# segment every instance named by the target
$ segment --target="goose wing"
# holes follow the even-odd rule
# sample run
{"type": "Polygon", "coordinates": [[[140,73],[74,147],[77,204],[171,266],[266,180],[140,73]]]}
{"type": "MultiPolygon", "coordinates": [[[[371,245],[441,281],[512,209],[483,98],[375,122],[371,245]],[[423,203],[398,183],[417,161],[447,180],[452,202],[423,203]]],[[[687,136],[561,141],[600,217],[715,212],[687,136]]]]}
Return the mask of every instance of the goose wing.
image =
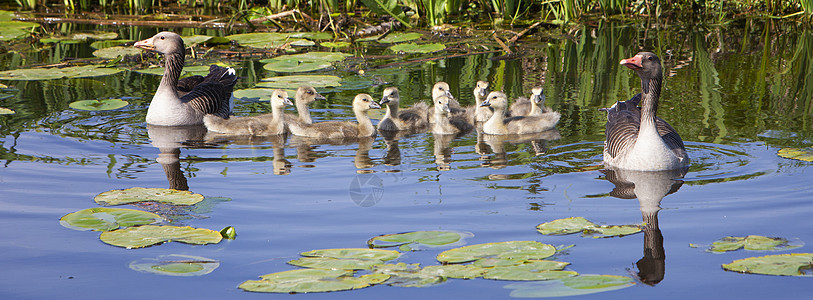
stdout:
{"type": "Polygon", "coordinates": [[[181,98],[181,102],[188,103],[198,111],[207,114],[213,114],[223,118],[228,118],[230,111],[229,101],[231,96],[234,85],[237,79],[234,69],[212,65],[210,68],[210,73],[197,85],[181,98]]]}
{"type": "Polygon", "coordinates": [[[656,116],[656,124],[658,132],[664,142],[674,154],[678,157],[682,159],[686,157],[685,146],[680,136],[672,126],[662,119],[656,116]]]}
{"type": "Polygon", "coordinates": [[[617,157],[623,149],[631,148],[636,142],[640,126],[641,118],[641,111],[635,106],[633,102],[623,101],[617,103],[611,107],[606,109],[601,109],[608,112],[605,136],[606,136],[604,148],[604,152],[613,157],[617,157]]]}
{"type": "Polygon", "coordinates": [[[181,97],[189,93],[192,89],[203,81],[206,77],[199,75],[191,76],[179,79],[177,84],[178,92],[179,96],[181,97]]]}

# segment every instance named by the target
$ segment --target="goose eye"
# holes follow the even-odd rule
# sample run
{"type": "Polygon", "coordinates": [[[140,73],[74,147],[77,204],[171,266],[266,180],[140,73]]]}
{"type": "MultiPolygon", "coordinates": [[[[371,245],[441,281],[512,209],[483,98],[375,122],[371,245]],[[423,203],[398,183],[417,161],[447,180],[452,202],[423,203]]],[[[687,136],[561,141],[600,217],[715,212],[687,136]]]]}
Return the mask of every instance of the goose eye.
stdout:
{"type": "Polygon", "coordinates": [[[647,59],[651,61],[653,60],[653,57],[651,56],[650,55],[647,59]]]}
{"type": "Polygon", "coordinates": [[[312,91],[308,91],[308,94],[313,95],[313,92],[312,91]]]}
{"type": "Polygon", "coordinates": [[[161,36],[160,39],[163,40],[166,38],[163,36],[161,36]]]}

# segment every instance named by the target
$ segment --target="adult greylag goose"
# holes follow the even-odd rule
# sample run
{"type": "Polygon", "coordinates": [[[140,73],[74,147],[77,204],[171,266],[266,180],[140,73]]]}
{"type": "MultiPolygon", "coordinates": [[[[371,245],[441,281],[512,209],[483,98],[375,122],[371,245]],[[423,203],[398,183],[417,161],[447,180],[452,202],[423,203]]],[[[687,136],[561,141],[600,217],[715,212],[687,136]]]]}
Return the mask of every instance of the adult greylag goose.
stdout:
{"type": "Polygon", "coordinates": [[[660,59],[652,52],[640,52],[631,58],[620,60],[621,64],[635,71],[640,78],[642,91],[640,98],[634,97],[629,101],[618,102],[608,109],[603,157],[606,165],[622,169],[645,171],[655,171],[677,169],[689,165],[689,159],[682,140],[673,127],[656,115],[663,77],[660,59]],[[639,100],[642,107],[635,106],[639,100]]]}
{"type": "Polygon", "coordinates": [[[297,115],[289,114],[284,114],[285,124],[297,123],[306,124],[313,124],[309,109],[309,105],[317,100],[325,100],[325,97],[317,92],[313,87],[305,85],[298,88],[295,95],[294,100],[297,112],[297,115]]]}
{"type": "Polygon", "coordinates": [[[559,120],[558,114],[546,116],[518,116],[506,118],[506,111],[508,107],[508,101],[505,93],[496,91],[490,93],[481,105],[484,106],[489,106],[494,109],[494,113],[490,119],[483,125],[483,132],[487,134],[496,134],[500,135],[507,134],[524,134],[537,133],[553,129],[559,120]]]}
{"type": "Polygon", "coordinates": [[[429,106],[423,102],[419,102],[407,109],[399,110],[400,95],[397,87],[388,87],[384,90],[382,100],[378,103],[381,105],[387,105],[387,109],[385,115],[378,124],[378,129],[382,131],[416,130],[426,127],[429,123],[429,106]]]}
{"type": "Polygon", "coordinates": [[[382,108],[373,99],[369,94],[358,94],[354,99],[352,104],[354,113],[358,123],[349,122],[333,121],[322,122],[310,124],[289,124],[289,128],[292,134],[299,136],[334,139],[347,138],[367,137],[375,135],[376,131],[367,113],[370,109],[375,109],[382,108]]]}
{"type": "Polygon", "coordinates": [[[473,116],[473,122],[486,122],[493,114],[493,108],[486,106],[481,106],[481,105],[488,93],[489,82],[484,81],[478,81],[475,86],[473,93],[475,98],[475,105],[473,108],[474,111],[473,116]]]}
{"type": "Polygon", "coordinates": [[[183,41],[179,35],[171,32],[161,32],[150,38],[135,43],[135,47],[157,52],[165,57],[165,68],[163,77],[147,111],[146,121],[148,124],[168,126],[187,125],[194,125],[203,123],[203,115],[212,114],[222,118],[228,118],[231,109],[230,100],[233,87],[237,79],[234,69],[211,65],[209,74],[201,79],[197,77],[187,80],[179,81],[184,63],[185,50],[183,41]]]}
{"type": "Polygon", "coordinates": [[[210,114],[204,116],[204,124],[208,130],[215,132],[232,135],[252,135],[256,136],[277,135],[284,133],[283,110],[286,105],[294,105],[288,98],[288,93],[284,90],[278,89],[273,92],[270,102],[272,109],[272,113],[263,115],[242,117],[234,117],[226,119],[210,114]]]}
{"type": "Polygon", "coordinates": [[[451,115],[451,113],[449,105],[450,99],[444,95],[441,95],[434,100],[434,116],[435,122],[433,126],[433,133],[438,134],[454,134],[471,130],[474,127],[469,123],[466,118],[459,115],[451,115]]]}

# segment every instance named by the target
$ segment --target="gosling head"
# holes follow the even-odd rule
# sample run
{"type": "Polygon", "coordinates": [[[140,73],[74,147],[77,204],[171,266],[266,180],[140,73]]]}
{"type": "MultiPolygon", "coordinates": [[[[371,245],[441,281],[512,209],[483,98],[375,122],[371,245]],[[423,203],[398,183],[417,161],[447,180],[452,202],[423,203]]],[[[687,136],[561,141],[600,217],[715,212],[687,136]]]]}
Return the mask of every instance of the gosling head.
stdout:
{"type": "Polygon", "coordinates": [[[449,103],[450,99],[446,96],[444,95],[440,95],[435,99],[433,100],[435,113],[438,114],[446,115],[450,113],[449,103]]]}
{"type": "Polygon", "coordinates": [[[440,81],[442,82],[438,82],[433,86],[432,93],[432,98],[435,99],[440,96],[445,96],[451,99],[454,99],[454,96],[451,94],[449,85],[445,82],[440,81]]]}
{"type": "Polygon", "coordinates": [[[481,104],[480,106],[488,106],[492,107],[496,109],[504,109],[507,105],[507,97],[505,93],[497,91],[495,91],[488,94],[486,98],[481,104]]]}
{"type": "Polygon", "coordinates": [[[640,52],[630,58],[621,60],[620,64],[625,66],[633,70],[635,70],[639,77],[643,79],[658,78],[659,80],[662,76],[662,69],[660,60],[658,56],[651,52],[640,52]]]}
{"type": "Polygon", "coordinates": [[[367,111],[371,109],[378,109],[382,107],[373,100],[372,96],[368,94],[359,94],[354,97],[353,105],[354,111],[367,111]]]}
{"type": "Polygon", "coordinates": [[[381,105],[383,105],[387,104],[390,106],[397,106],[400,100],[399,91],[397,87],[387,87],[383,92],[383,96],[379,103],[381,105]]]}
{"type": "Polygon", "coordinates": [[[487,96],[488,92],[489,83],[485,81],[478,81],[475,86],[474,92],[475,96],[483,97],[487,96]]]}
{"type": "Polygon", "coordinates": [[[182,38],[178,34],[164,31],[157,34],[152,37],[135,43],[134,47],[157,52],[161,54],[176,53],[184,54],[184,44],[182,38]]]}
{"type": "Polygon", "coordinates": [[[296,92],[295,99],[298,102],[302,101],[307,104],[309,104],[317,100],[325,100],[326,98],[322,95],[317,92],[312,86],[303,85],[298,88],[296,92]]]}
{"type": "Polygon", "coordinates": [[[535,87],[532,89],[532,93],[531,100],[535,102],[533,103],[539,104],[543,104],[545,100],[545,98],[544,91],[542,87],[535,87]]]}
{"type": "Polygon", "coordinates": [[[272,107],[284,108],[285,106],[289,105],[293,105],[293,104],[288,98],[288,92],[282,89],[276,89],[272,94],[271,99],[271,103],[272,107]]]}

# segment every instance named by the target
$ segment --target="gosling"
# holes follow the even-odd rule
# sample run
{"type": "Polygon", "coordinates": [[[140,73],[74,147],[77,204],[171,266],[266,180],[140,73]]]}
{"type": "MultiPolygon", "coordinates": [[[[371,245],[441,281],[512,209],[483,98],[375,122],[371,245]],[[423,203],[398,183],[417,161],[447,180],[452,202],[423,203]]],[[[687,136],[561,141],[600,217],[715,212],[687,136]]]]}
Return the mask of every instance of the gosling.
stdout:
{"type": "Polygon", "coordinates": [[[489,83],[485,81],[478,81],[475,86],[473,93],[475,98],[475,105],[473,108],[474,111],[473,116],[473,121],[478,123],[485,122],[493,115],[493,108],[486,106],[481,106],[481,105],[488,93],[489,83]]]}
{"type": "Polygon", "coordinates": [[[298,88],[295,95],[294,101],[298,115],[290,114],[285,114],[284,116],[286,124],[298,123],[303,124],[313,124],[309,109],[309,105],[317,100],[325,100],[326,98],[320,94],[311,86],[303,85],[298,88]]]}
{"type": "Polygon", "coordinates": [[[494,109],[494,113],[490,119],[483,125],[483,132],[487,134],[503,135],[508,134],[524,134],[544,132],[555,127],[559,120],[559,113],[540,116],[519,116],[508,118],[505,117],[508,100],[506,95],[501,92],[490,92],[486,99],[481,105],[484,106],[489,106],[494,109]]]}
{"type": "Polygon", "coordinates": [[[387,105],[387,111],[382,119],[378,124],[378,130],[383,131],[391,131],[416,130],[424,128],[429,125],[429,106],[423,102],[416,103],[410,108],[400,111],[399,110],[400,95],[397,87],[389,87],[384,90],[382,99],[380,105],[387,105]]]}
{"type": "Polygon", "coordinates": [[[382,108],[373,99],[369,94],[359,94],[355,96],[352,104],[354,113],[358,123],[337,121],[330,121],[311,124],[289,124],[289,128],[292,134],[299,136],[333,139],[364,137],[375,136],[376,130],[367,114],[370,109],[377,109],[382,108]]]}
{"type": "Polygon", "coordinates": [[[435,122],[433,126],[433,133],[438,134],[456,134],[462,132],[466,132],[472,129],[474,127],[467,121],[466,117],[451,115],[451,110],[449,106],[450,99],[444,95],[440,95],[434,102],[434,116],[435,122]]]}
{"type": "Polygon", "coordinates": [[[235,117],[224,119],[214,115],[210,114],[205,115],[203,119],[205,127],[210,131],[224,134],[235,135],[269,136],[283,134],[285,126],[284,123],[283,110],[286,105],[292,105],[292,103],[288,98],[288,94],[285,90],[277,89],[272,93],[271,102],[272,113],[257,116],[235,117]]]}

